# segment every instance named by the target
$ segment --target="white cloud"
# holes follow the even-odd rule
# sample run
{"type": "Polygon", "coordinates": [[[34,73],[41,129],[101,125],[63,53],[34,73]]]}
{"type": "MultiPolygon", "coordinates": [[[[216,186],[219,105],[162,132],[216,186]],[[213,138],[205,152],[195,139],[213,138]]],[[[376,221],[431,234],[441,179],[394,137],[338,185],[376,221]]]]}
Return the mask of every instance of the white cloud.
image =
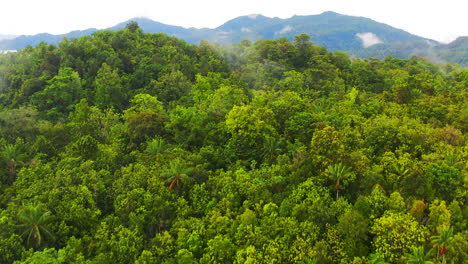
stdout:
{"type": "Polygon", "coordinates": [[[243,32],[250,33],[253,31],[249,28],[246,28],[245,27],[241,28],[242,33],[243,32]]]}
{"type": "Polygon", "coordinates": [[[278,32],[276,33],[279,34],[284,34],[291,31],[293,29],[292,27],[288,25],[289,26],[286,26],[281,30],[278,32]]]}
{"type": "Polygon", "coordinates": [[[260,14],[251,14],[247,16],[251,19],[256,19],[259,15],[260,14]]]}
{"type": "Polygon", "coordinates": [[[0,50],[0,54],[5,54],[13,52],[13,53],[18,51],[14,50],[0,50]]]}
{"type": "Polygon", "coordinates": [[[364,33],[359,33],[355,35],[360,38],[362,42],[363,47],[366,48],[384,42],[373,33],[369,32],[362,32],[364,33]]]}
{"type": "Polygon", "coordinates": [[[0,34],[0,41],[9,39],[13,39],[18,36],[14,35],[4,35],[0,34]]]}

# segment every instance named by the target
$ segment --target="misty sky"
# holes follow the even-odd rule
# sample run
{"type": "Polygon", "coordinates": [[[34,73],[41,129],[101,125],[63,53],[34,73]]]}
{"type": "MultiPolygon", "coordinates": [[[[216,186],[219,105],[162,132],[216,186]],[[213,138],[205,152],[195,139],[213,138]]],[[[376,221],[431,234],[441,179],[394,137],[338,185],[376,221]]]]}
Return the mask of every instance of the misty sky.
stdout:
{"type": "Polygon", "coordinates": [[[348,15],[363,16],[402,29],[417,35],[445,42],[453,40],[459,36],[468,36],[468,0],[446,0],[442,1],[426,0],[292,0],[285,1],[269,0],[238,0],[234,1],[212,0],[191,0],[187,1],[177,0],[60,0],[1,0],[0,5],[0,34],[30,35],[45,32],[55,34],[67,33],[72,30],[80,30],[94,27],[99,29],[109,27],[135,17],[147,17],[163,23],[188,27],[205,27],[214,28],[229,20],[238,16],[252,14],[261,14],[271,17],[287,18],[296,15],[309,15],[318,14],[328,10],[348,15]]]}

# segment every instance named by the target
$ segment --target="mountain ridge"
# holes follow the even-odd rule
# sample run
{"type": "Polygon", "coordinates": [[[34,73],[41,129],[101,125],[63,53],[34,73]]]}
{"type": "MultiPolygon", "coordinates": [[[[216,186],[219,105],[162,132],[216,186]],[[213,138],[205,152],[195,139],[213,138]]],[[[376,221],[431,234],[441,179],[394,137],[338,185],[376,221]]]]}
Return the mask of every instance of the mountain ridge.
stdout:
{"type": "MultiPolygon", "coordinates": [[[[136,21],[144,32],[153,33],[157,31],[178,37],[187,38],[187,35],[202,35],[193,39],[188,38],[189,43],[196,43],[200,41],[202,36],[208,31],[213,34],[208,40],[216,40],[216,33],[224,32],[234,32],[237,34],[244,28],[244,33],[249,33],[246,27],[266,27],[271,30],[281,28],[283,24],[293,24],[293,28],[298,27],[298,30],[290,30],[290,32],[307,31],[302,29],[310,25],[314,25],[314,32],[322,34],[331,27],[336,28],[338,24],[347,22],[351,19],[360,23],[372,22],[401,32],[406,35],[410,35],[417,38],[424,38],[407,32],[403,30],[394,28],[388,25],[363,17],[359,17],[344,15],[331,11],[327,11],[317,15],[301,16],[295,15],[289,18],[268,17],[258,14],[247,15],[234,18],[215,28],[205,28],[185,27],[166,24],[143,17],[136,17],[101,30],[115,30],[123,28],[131,21],[136,21]],[[256,25],[246,24],[249,22],[256,22],[256,25]],[[330,22],[334,22],[331,26],[330,22]]],[[[90,34],[99,29],[93,28],[81,30],[76,30],[63,34],[56,35],[47,33],[41,33],[34,35],[21,35],[16,38],[5,41],[0,41],[0,49],[15,49],[24,48],[24,42],[28,45],[36,45],[43,41],[51,44],[55,44],[64,36],[71,38],[90,34]],[[17,42],[14,40],[22,40],[17,42]]],[[[258,35],[266,37],[281,37],[281,35],[285,35],[289,36],[288,32],[281,33],[280,30],[276,34],[256,32],[258,35]]],[[[221,41],[221,44],[232,44],[231,40],[227,41],[221,41]]],[[[240,37],[233,36],[234,40],[240,37]]],[[[363,30],[370,27],[362,27],[363,30]]],[[[300,32],[304,34],[309,32],[300,32]]],[[[259,39],[251,39],[254,41],[259,39]]]]}
{"type": "MultiPolygon", "coordinates": [[[[204,40],[225,45],[238,43],[245,39],[253,41],[268,39],[276,39],[284,37],[289,40],[293,40],[295,35],[306,33],[316,45],[324,46],[331,51],[344,51],[358,57],[374,57],[383,58],[390,55],[395,57],[406,58],[413,56],[425,56],[437,53],[431,60],[438,62],[448,61],[468,66],[464,53],[468,54],[468,41],[461,41],[444,44],[432,39],[423,37],[362,16],[352,16],[340,14],[332,11],[327,11],[317,15],[297,15],[287,18],[269,17],[258,14],[254,14],[236,17],[215,28],[189,28],[161,23],[144,17],[138,17],[130,19],[103,30],[116,30],[124,28],[130,21],[135,21],[145,33],[163,33],[180,38],[191,44],[197,44],[204,40]]],[[[82,30],[76,30],[65,34],[55,35],[45,33],[29,36],[20,36],[16,38],[0,41],[0,50],[14,50],[23,48],[29,45],[34,46],[42,42],[56,44],[61,41],[63,37],[74,38],[89,35],[99,29],[93,28],[82,30]]]]}

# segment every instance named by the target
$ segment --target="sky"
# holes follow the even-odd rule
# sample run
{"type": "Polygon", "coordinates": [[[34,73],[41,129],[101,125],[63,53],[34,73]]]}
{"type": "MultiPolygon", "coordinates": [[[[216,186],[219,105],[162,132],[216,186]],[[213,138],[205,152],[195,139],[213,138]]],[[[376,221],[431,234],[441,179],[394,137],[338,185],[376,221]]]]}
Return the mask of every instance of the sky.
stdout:
{"type": "Polygon", "coordinates": [[[353,0],[256,0],[196,0],[163,0],[15,0],[0,0],[0,34],[9,35],[31,35],[41,33],[62,34],[74,30],[81,30],[89,28],[104,29],[135,17],[146,17],[162,23],[187,27],[203,27],[214,28],[235,17],[252,14],[260,14],[270,17],[288,18],[294,15],[312,15],[319,14],[325,11],[333,11],[341,14],[367,17],[420,36],[443,42],[449,42],[460,36],[468,36],[468,1],[464,0],[353,0]]]}

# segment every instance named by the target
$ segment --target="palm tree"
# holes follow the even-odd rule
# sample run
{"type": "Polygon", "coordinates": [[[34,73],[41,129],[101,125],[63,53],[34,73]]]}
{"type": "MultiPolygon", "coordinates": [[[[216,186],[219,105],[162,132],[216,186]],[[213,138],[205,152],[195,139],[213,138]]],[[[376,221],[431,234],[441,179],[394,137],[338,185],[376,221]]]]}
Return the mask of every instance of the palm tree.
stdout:
{"type": "Polygon", "coordinates": [[[10,144],[6,144],[1,150],[1,155],[6,162],[7,165],[8,177],[9,182],[12,183],[15,181],[16,177],[17,166],[21,164],[24,157],[24,156],[18,149],[16,145],[10,144]]]}
{"type": "Polygon", "coordinates": [[[445,152],[444,160],[447,165],[454,167],[458,167],[458,166],[460,163],[460,159],[459,155],[455,152],[451,151],[446,153],[445,152]]]}
{"type": "Polygon", "coordinates": [[[338,164],[331,165],[330,164],[325,172],[328,177],[332,180],[334,181],[334,187],[336,191],[336,200],[338,200],[339,196],[339,190],[342,189],[343,185],[342,186],[342,181],[351,175],[351,173],[350,169],[341,163],[338,164]]]}
{"type": "Polygon", "coordinates": [[[433,263],[430,259],[432,254],[432,250],[430,250],[426,253],[425,254],[424,249],[421,245],[420,247],[414,247],[412,248],[412,252],[411,254],[407,254],[403,257],[407,264],[433,264],[433,263]]]}
{"type": "Polygon", "coordinates": [[[49,211],[44,210],[42,206],[38,204],[30,204],[21,209],[18,213],[19,220],[22,224],[18,225],[22,232],[21,236],[27,236],[27,243],[32,245],[37,248],[40,247],[43,242],[44,234],[50,237],[52,236],[47,226],[51,219],[51,216],[49,211]]]}
{"type": "Polygon", "coordinates": [[[391,173],[386,177],[388,177],[387,180],[389,182],[391,190],[396,190],[400,185],[400,181],[408,174],[409,170],[403,165],[393,164],[393,173],[391,173]]]}
{"type": "Polygon", "coordinates": [[[453,239],[453,229],[454,228],[451,227],[447,228],[441,229],[439,235],[432,236],[431,239],[432,243],[437,247],[437,258],[438,260],[441,255],[442,257],[442,263],[446,263],[445,256],[449,247],[452,243],[453,239]]]}
{"type": "Polygon", "coordinates": [[[262,158],[270,162],[274,160],[276,156],[282,152],[282,141],[276,138],[277,137],[271,137],[269,136],[265,138],[264,146],[263,144],[262,158]]]}
{"type": "Polygon", "coordinates": [[[165,154],[170,153],[169,147],[171,147],[161,138],[157,138],[155,139],[154,139],[149,142],[148,143],[146,148],[145,151],[146,152],[151,155],[154,156],[157,154],[165,154]]]}
{"type": "Polygon", "coordinates": [[[308,264],[317,264],[319,263],[319,259],[317,258],[305,258],[304,262],[308,264]]]}
{"type": "Polygon", "coordinates": [[[397,175],[402,177],[406,175],[407,174],[409,170],[405,168],[405,165],[401,165],[399,166],[394,164],[393,167],[394,171],[397,175]]]}
{"type": "Polygon", "coordinates": [[[190,180],[188,174],[191,170],[190,168],[186,168],[184,164],[179,160],[177,159],[178,160],[171,161],[170,164],[170,169],[162,173],[162,176],[166,178],[169,183],[170,181],[169,188],[171,190],[175,188],[175,187],[179,188],[181,185],[181,183],[186,182],[190,180]]]}
{"type": "Polygon", "coordinates": [[[373,253],[375,254],[371,254],[369,257],[368,263],[371,264],[387,264],[387,263],[382,255],[378,253],[373,253]]]}

